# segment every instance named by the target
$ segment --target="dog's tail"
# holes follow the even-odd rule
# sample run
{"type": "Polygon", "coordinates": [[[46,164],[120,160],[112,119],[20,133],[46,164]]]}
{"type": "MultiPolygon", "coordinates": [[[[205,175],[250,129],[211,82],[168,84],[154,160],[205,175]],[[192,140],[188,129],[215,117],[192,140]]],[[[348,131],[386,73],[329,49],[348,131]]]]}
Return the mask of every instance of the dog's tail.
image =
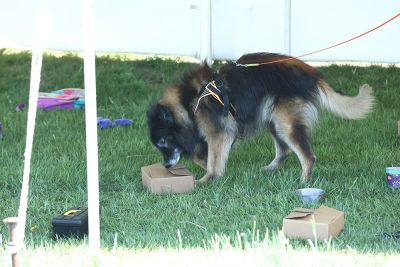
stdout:
{"type": "Polygon", "coordinates": [[[324,81],[319,81],[319,93],[320,103],[326,108],[333,113],[343,118],[350,119],[360,119],[366,117],[372,110],[375,100],[372,94],[372,88],[367,84],[362,85],[359,89],[358,95],[353,97],[343,95],[335,91],[324,81]]]}

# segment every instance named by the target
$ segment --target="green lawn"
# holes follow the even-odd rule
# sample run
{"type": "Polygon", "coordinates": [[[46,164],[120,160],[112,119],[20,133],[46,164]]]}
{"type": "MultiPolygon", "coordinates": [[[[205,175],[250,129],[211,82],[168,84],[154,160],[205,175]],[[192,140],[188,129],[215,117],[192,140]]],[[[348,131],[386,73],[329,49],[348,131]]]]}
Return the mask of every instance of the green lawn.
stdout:
{"type": "MultiPolygon", "coordinates": [[[[281,227],[283,217],[296,207],[318,207],[318,205],[303,205],[293,194],[294,190],[306,186],[323,188],[327,194],[323,204],[345,212],[345,228],[341,235],[329,245],[337,251],[357,251],[361,253],[400,253],[399,240],[383,239],[382,233],[400,230],[399,207],[400,190],[387,188],[384,167],[400,165],[400,142],[397,136],[397,122],[400,118],[400,69],[395,67],[378,67],[331,66],[319,68],[332,87],[345,93],[355,95],[360,84],[367,83],[374,87],[377,100],[374,112],[366,119],[359,121],[346,121],[324,111],[313,135],[313,146],[318,159],[314,173],[315,180],[305,185],[300,183],[300,164],[293,155],[276,173],[264,173],[259,169],[274,158],[273,144],[268,134],[263,134],[253,139],[236,143],[230,157],[226,174],[222,177],[196,189],[193,193],[181,195],[153,195],[142,186],[139,167],[161,161],[161,157],[148,140],[145,113],[147,107],[158,99],[163,88],[180,77],[192,64],[154,58],[140,60],[111,56],[97,57],[98,116],[112,119],[129,118],[134,120],[133,126],[99,130],[101,231],[102,245],[106,248],[119,247],[151,250],[159,247],[176,248],[210,248],[215,234],[227,236],[236,247],[240,233],[243,240],[251,240],[253,229],[257,229],[262,240],[267,232],[274,236],[281,227]]],[[[86,206],[86,167],[84,110],[44,111],[38,110],[32,160],[26,243],[33,247],[60,243],[52,240],[51,218],[72,206],[86,206]]],[[[27,109],[17,113],[15,105],[28,102],[30,66],[30,53],[10,53],[0,49],[0,121],[3,126],[4,137],[0,142],[0,219],[17,214],[22,175],[25,144],[27,109]]],[[[40,91],[49,91],[65,88],[83,88],[83,60],[74,54],[59,56],[48,55],[44,58],[40,91]]],[[[310,245],[308,241],[290,240],[290,246],[297,250],[309,249],[310,245]]],[[[184,158],[183,163],[199,178],[204,171],[184,158]]],[[[0,228],[4,248],[8,236],[6,226],[0,228]]]]}

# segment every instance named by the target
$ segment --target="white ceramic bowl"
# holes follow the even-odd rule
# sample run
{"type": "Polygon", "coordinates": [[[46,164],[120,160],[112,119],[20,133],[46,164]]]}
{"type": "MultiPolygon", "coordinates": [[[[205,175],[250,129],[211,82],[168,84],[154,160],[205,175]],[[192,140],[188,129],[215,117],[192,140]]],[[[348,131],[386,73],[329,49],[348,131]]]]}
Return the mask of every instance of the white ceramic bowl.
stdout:
{"type": "Polygon", "coordinates": [[[295,194],[304,202],[302,203],[308,204],[319,201],[320,200],[324,197],[325,193],[325,191],[321,189],[317,188],[302,188],[304,189],[299,189],[295,191],[295,194]]]}

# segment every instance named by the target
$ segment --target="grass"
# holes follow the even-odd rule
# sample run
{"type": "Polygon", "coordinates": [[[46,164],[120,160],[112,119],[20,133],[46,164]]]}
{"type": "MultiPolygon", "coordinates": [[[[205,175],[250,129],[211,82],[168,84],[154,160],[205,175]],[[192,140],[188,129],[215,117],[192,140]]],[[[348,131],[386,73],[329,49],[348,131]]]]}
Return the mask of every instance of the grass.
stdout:
{"type": "MultiPolygon", "coordinates": [[[[388,188],[384,174],[386,166],[400,165],[400,142],[396,135],[396,123],[400,118],[399,100],[400,69],[393,66],[387,67],[374,66],[362,67],[333,65],[319,68],[329,83],[346,94],[355,94],[361,84],[367,83],[374,87],[377,100],[374,112],[366,119],[358,121],[346,121],[324,111],[313,135],[313,147],[318,158],[313,181],[305,185],[300,184],[300,165],[293,155],[278,172],[270,173],[261,172],[260,167],[266,165],[274,156],[273,144],[268,134],[262,134],[254,139],[237,141],[230,157],[226,174],[222,177],[196,189],[193,193],[181,195],[153,195],[142,187],[139,167],[161,161],[161,157],[148,141],[145,114],[146,108],[160,97],[163,88],[175,81],[194,64],[156,58],[137,60],[105,55],[97,58],[98,116],[114,119],[129,118],[135,120],[132,126],[99,131],[101,230],[102,247],[112,249],[116,245],[119,249],[156,250],[160,248],[193,250],[201,248],[210,249],[215,234],[227,237],[232,244],[242,232],[245,236],[255,226],[262,240],[270,233],[277,234],[282,224],[282,218],[296,207],[315,207],[319,205],[304,205],[294,196],[293,191],[304,186],[323,188],[327,193],[324,205],[345,211],[345,227],[340,237],[329,244],[335,252],[375,255],[400,253],[399,239],[383,239],[382,233],[400,230],[397,204],[400,190],[388,188]]],[[[46,112],[38,110],[33,151],[26,242],[33,251],[46,251],[53,246],[58,247],[64,242],[52,240],[51,218],[70,207],[86,205],[86,168],[84,110],[52,111],[46,112]]],[[[16,113],[15,106],[19,103],[27,103],[29,92],[30,54],[24,52],[15,54],[0,49],[0,121],[3,126],[4,137],[0,142],[0,218],[16,216],[18,208],[25,143],[27,109],[16,113]]],[[[40,91],[49,91],[65,88],[83,88],[83,60],[72,53],[59,56],[47,55],[44,59],[40,91]]],[[[292,240],[288,244],[296,253],[312,249],[308,241],[292,240]]],[[[183,163],[199,178],[204,171],[184,158],[183,163]]],[[[0,229],[4,247],[8,234],[4,224],[0,229]]]]}
{"type": "MultiPolygon", "coordinates": [[[[208,249],[198,248],[169,248],[159,247],[155,249],[129,249],[121,247],[110,249],[104,249],[96,256],[90,253],[85,245],[72,242],[54,245],[43,245],[34,249],[25,250],[20,256],[23,266],[35,267],[50,266],[80,266],[84,267],[111,266],[164,266],[168,267],[187,266],[292,266],[324,266],[329,267],[360,266],[367,267],[396,266],[400,259],[400,255],[395,255],[391,253],[361,253],[353,250],[337,251],[328,246],[321,248],[311,241],[309,248],[293,249],[284,237],[279,236],[267,236],[264,240],[243,242],[245,249],[241,249],[238,245],[231,245],[232,241],[226,236],[216,236],[210,241],[208,249]]],[[[9,259],[0,255],[0,264],[4,267],[9,259]]]]}

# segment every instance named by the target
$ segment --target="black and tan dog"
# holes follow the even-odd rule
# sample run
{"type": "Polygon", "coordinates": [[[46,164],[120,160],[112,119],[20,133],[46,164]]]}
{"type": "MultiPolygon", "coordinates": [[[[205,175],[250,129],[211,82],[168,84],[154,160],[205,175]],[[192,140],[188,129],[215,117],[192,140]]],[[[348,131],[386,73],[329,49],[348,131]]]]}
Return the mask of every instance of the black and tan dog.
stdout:
{"type": "Polygon", "coordinates": [[[248,137],[265,128],[269,129],[273,137],[277,156],[264,169],[270,171],[277,169],[293,150],[299,159],[302,169],[302,180],[306,181],[311,177],[312,169],[316,158],[311,147],[310,134],[313,126],[317,120],[319,107],[324,107],[340,117],[350,119],[359,119],[364,117],[371,111],[374,100],[371,86],[362,85],[357,96],[351,97],[335,92],[324,80],[321,74],[314,68],[297,59],[293,59],[283,55],[268,53],[256,53],[242,56],[236,62],[223,65],[217,73],[205,64],[185,76],[181,82],[169,87],[160,101],[148,110],[147,115],[151,142],[162,152],[166,167],[174,165],[179,161],[181,154],[189,155],[208,172],[198,182],[205,182],[209,179],[223,174],[232,144],[238,138],[248,137]],[[273,61],[273,64],[264,64],[273,61]]]}

